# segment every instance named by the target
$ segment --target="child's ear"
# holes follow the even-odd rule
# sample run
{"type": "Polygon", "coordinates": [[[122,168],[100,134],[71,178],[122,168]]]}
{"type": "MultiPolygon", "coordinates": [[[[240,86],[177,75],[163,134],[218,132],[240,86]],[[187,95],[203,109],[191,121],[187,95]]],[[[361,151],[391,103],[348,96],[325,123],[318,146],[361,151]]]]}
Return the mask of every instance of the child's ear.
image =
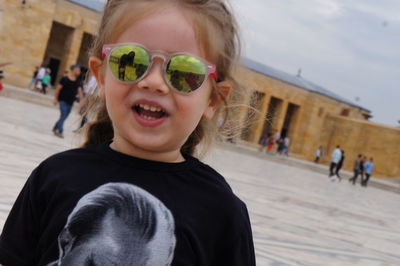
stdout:
{"type": "Polygon", "coordinates": [[[96,79],[98,87],[100,97],[103,98],[105,97],[104,86],[104,78],[101,67],[102,65],[102,60],[94,56],[91,56],[89,59],[89,69],[96,79]]]}
{"type": "Polygon", "coordinates": [[[223,104],[224,100],[227,99],[230,94],[232,90],[232,88],[231,84],[227,81],[222,81],[217,83],[218,91],[217,93],[212,93],[209,103],[209,104],[203,115],[205,119],[211,119],[214,115],[215,112],[220,105],[223,104]]]}

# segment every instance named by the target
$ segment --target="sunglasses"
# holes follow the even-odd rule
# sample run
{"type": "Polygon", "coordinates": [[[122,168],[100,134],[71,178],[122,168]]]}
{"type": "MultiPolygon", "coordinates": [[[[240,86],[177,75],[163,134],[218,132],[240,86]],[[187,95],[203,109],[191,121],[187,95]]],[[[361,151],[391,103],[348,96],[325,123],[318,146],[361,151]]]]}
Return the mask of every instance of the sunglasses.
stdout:
{"type": "Polygon", "coordinates": [[[103,58],[107,59],[109,68],[114,77],[123,82],[130,83],[134,83],[138,82],[146,76],[150,69],[156,57],[163,59],[164,79],[169,86],[179,92],[187,94],[196,90],[201,87],[210,75],[217,81],[217,75],[216,66],[200,58],[188,53],[181,52],[170,54],[160,51],[150,51],[141,45],[136,43],[123,43],[119,44],[108,44],[103,46],[102,53],[103,58]]]}

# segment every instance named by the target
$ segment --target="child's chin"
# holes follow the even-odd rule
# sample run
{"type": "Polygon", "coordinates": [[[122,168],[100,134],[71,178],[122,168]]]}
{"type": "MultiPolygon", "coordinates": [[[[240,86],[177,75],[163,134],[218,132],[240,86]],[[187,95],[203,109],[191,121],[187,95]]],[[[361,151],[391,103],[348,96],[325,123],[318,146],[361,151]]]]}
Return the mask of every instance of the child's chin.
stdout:
{"type": "Polygon", "coordinates": [[[179,152],[180,148],[179,145],[172,145],[171,141],[162,140],[157,138],[151,139],[148,138],[144,139],[137,138],[135,141],[137,147],[145,151],[152,152],[156,153],[171,152],[178,150],[179,152]]]}

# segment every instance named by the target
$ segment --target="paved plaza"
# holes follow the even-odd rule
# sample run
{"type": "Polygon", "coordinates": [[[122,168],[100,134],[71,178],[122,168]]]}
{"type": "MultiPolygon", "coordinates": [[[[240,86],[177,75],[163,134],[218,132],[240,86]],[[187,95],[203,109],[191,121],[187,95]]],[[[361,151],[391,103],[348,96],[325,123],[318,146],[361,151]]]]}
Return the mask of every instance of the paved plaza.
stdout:
{"type": "MultiPolygon", "coordinates": [[[[239,197],[247,204],[251,219],[258,265],[400,265],[400,194],[371,186],[367,188],[350,185],[345,179],[341,182],[330,182],[326,175],[309,169],[301,168],[271,160],[264,154],[240,152],[233,146],[220,145],[211,151],[205,161],[222,173],[239,197]]],[[[0,231],[14,201],[30,173],[39,163],[51,154],[77,146],[80,141],[80,136],[72,132],[77,126],[80,117],[75,112],[68,119],[65,126],[65,139],[60,139],[53,136],[51,129],[59,114],[57,109],[0,96],[0,231]]]]}

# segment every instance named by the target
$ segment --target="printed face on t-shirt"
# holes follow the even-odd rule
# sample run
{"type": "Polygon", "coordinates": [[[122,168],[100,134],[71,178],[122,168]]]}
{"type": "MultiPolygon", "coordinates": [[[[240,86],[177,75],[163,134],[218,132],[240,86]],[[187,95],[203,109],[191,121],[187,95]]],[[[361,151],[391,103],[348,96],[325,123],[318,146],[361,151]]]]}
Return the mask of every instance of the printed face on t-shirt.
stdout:
{"type": "Polygon", "coordinates": [[[171,213],[161,201],[142,189],[133,185],[125,183],[108,183],[87,194],[81,198],[69,216],[67,223],[58,238],[59,248],[59,259],[48,265],[140,265],[145,266],[168,265],[172,262],[176,240],[174,232],[175,228],[174,219],[171,213]]]}

